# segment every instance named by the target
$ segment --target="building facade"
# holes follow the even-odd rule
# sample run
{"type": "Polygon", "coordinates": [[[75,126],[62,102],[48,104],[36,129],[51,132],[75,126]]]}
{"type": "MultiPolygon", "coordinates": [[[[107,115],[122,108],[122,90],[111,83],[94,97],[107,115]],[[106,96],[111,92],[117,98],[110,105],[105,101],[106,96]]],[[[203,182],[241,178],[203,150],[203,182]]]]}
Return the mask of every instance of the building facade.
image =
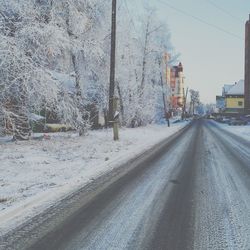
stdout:
{"type": "Polygon", "coordinates": [[[225,111],[228,113],[243,113],[244,111],[245,104],[244,95],[244,80],[240,80],[240,81],[236,83],[229,89],[225,95],[225,107],[226,105],[225,111]]]}
{"type": "Polygon", "coordinates": [[[245,90],[244,94],[245,108],[245,113],[246,113],[250,114],[250,17],[249,15],[249,19],[246,23],[245,28],[245,34],[246,32],[245,39],[245,90]]]}
{"type": "Polygon", "coordinates": [[[216,107],[219,111],[220,113],[225,111],[226,104],[225,101],[225,97],[221,96],[216,96],[216,107]]]}
{"type": "Polygon", "coordinates": [[[184,103],[184,80],[183,67],[181,63],[180,62],[178,66],[173,66],[170,71],[170,83],[171,101],[170,99],[171,105],[171,109],[175,110],[180,109],[183,107],[184,103]]]}
{"type": "Polygon", "coordinates": [[[170,66],[171,55],[167,53],[165,53],[164,58],[165,65],[164,63],[165,71],[165,76],[166,84],[169,84],[171,79],[171,64],[170,66]]]}
{"type": "Polygon", "coordinates": [[[234,85],[235,84],[225,84],[222,89],[222,95],[220,96],[216,96],[216,107],[219,111],[220,112],[225,112],[226,108],[226,96],[228,92],[234,85]]]}

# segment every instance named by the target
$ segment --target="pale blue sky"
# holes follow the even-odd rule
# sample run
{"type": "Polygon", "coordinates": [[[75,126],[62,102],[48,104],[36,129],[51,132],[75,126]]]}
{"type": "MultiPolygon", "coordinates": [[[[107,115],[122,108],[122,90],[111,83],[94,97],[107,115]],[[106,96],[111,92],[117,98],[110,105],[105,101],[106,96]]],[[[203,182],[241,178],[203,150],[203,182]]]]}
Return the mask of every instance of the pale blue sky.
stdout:
{"type": "MultiPolygon", "coordinates": [[[[244,42],[245,22],[248,18],[250,11],[250,0],[151,0],[147,2],[158,9],[157,13],[162,21],[167,23],[172,35],[172,41],[176,51],[181,53],[180,60],[183,62],[186,79],[186,85],[200,91],[201,100],[204,102],[215,102],[215,98],[216,94],[220,94],[223,84],[234,82],[244,78],[244,42]],[[233,34],[237,35],[240,39],[222,32],[216,29],[191,18],[163,4],[162,1],[203,20],[209,23],[220,27],[233,34]],[[223,12],[209,2],[212,2],[225,10],[228,14],[223,12]]],[[[127,0],[133,5],[130,5],[132,11],[136,13],[141,2],[146,0],[127,0]],[[132,7],[136,7],[135,2],[137,2],[137,9],[132,7]]]]}

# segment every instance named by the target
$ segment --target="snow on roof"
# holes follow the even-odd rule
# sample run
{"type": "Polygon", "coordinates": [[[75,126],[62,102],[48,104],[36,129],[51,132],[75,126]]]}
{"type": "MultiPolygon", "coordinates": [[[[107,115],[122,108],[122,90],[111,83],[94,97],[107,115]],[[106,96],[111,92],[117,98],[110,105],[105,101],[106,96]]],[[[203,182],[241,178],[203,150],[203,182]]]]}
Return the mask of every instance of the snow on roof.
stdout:
{"type": "Polygon", "coordinates": [[[235,85],[231,84],[225,84],[223,87],[223,94],[227,94],[227,92],[235,85]]]}
{"type": "Polygon", "coordinates": [[[230,89],[226,94],[229,95],[244,95],[244,80],[241,80],[239,81],[231,88],[230,89]]]}

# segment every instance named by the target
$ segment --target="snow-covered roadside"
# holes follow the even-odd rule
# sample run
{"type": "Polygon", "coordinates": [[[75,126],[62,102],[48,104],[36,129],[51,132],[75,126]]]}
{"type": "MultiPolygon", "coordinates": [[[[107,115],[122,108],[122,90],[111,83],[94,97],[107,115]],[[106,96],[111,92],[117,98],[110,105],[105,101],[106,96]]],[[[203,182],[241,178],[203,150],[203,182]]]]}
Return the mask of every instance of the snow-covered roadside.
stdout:
{"type": "Polygon", "coordinates": [[[213,121],[216,125],[223,129],[227,130],[227,131],[243,138],[250,141],[250,125],[240,126],[229,126],[228,124],[224,124],[217,122],[213,121]]]}
{"type": "Polygon", "coordinates": [[[185,126],[187,122],[174,124],[169,128],[165,125],[152,125],[147,127],[132,129],[122,129],[120,134],[121,138],[119,142],[113,142],[111,130],[91,131],[88,136],[80,138],[72,134],[61,137],[59,136],[53,137],[49,140],[35,140],[24,142],[19,142],[4,144],[0,145],[0,206],[0,232],[3,233],[16,226],[28,218],[33,216],[68,194],[87,184],[99,176],[119,166],[123,163],[148,149],[176,132],[185,126]]]}

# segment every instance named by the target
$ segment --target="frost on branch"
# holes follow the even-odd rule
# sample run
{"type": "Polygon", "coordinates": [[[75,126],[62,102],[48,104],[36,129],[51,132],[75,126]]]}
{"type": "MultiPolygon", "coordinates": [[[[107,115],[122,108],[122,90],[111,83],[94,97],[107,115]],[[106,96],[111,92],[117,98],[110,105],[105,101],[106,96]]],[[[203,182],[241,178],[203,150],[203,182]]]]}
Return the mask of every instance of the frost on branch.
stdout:
{"type": "MultiPolygon", "coordinates": [[[[30,114],[44,115],[47,121],[48,116],[53,116],[53,121],[63,123],[78,130],[81,135],[88,129],[98,113],[107,113],[109,93],[110,34],[111,18],[110,2],[99,0],[20,0],[0,0],[0,129],[0,133],[12,134],[16,139],[28,139],[30,132],[30,114]]],[[[125,126],[133,127],[159,121],[164,114],[163,94],[168,95],[168,90],[162,87],[161,81],[162,65],[158,62],[165,52],[172,52],[170,41],[169,32],[155,17],[152,13],[147,12],[141,21],[134,18],[132,26],[131,17],[123,4],[118,8],[117,29],[117,36],[116,87],[116,94],[119,98],[121,123],[125,126]]]]}

